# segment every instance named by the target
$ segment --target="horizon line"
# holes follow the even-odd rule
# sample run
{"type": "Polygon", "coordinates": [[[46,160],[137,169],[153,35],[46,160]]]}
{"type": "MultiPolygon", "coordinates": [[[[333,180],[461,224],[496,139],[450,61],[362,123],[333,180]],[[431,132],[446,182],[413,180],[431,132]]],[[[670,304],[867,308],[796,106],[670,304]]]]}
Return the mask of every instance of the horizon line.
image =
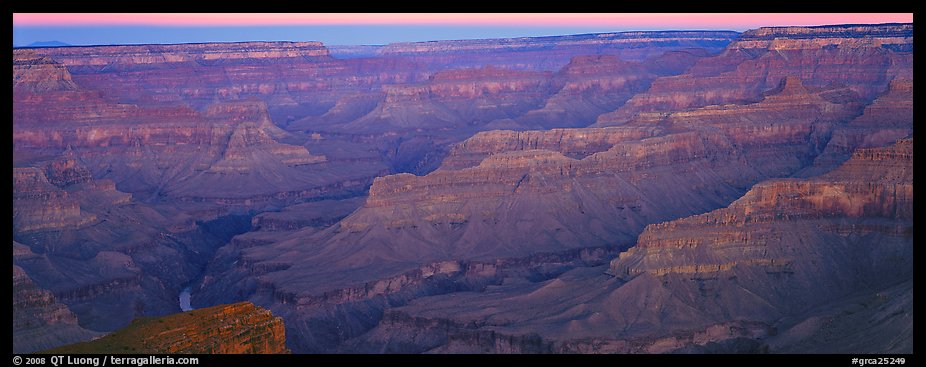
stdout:
{"type": "Polygon", "coordinates": [[[733,29],[749,29],[767,26],[771,23],[783,26],[806,26],[832,24],[913,23],[913,13],[255,13],[251,14],[245,13],[13,13],[13,27],[126,26],[197,27],[232,26],[318,26],[351,25],[377,26],[400,25],[443,26],[509,26],[528,27],[532,26],[553,27],[613,27],[622,28],[663,26],[688,28],[715,27],[720,26],[733,29]]]}

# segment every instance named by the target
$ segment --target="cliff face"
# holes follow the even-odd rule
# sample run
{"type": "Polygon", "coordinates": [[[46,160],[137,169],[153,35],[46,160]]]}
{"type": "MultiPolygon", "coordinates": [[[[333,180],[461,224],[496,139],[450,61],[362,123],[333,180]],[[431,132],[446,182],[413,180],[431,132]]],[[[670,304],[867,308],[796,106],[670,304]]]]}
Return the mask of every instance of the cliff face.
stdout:
{"type": "Polygon", "coordinates": [[[487,157],[491,155],[517,151],[534,149],[558,152],[573,159],[582,159],[592,154],[604,151],[619,143],[640,140],[650,137],[654,137],[662,134],[662,129],[655,127],[647,127],[631,128],[624,128],[554,129],[546,131],[526,131],[520,132],[501,130],[477,133],[472,137],[454,146],[441,165],[441,170],[457,170],[477,166],[487,157]]]}
{"type": "Polygon", "coordinates": [[[280,143],[273,139],[285,137],[289,134],[271,123],[266,107],[262,102],[240,103],[233,104],[211,105],[207,111],[207,116],[242,121],[231,133],[221,158],[210,166],[207,172],[214,173],[249,173],[251,169],[258,168],[267,164],[262,158],[269,154],[275,160],[289,167],[319,163],[325,161],[325,156],[313,156],[303,147],[280,143]]]}
{"type": "Polygon", "coordinates": [[[24,232],[70,228],[78,228],[96,221],[96,216],[92,214],[82,213],[78,202],[66,191],[60,189],[49,182],[44,172],[37,168],[32,167],[28,168],[13,168],[13,201],[14,205],[13,228],[15,232],[24,232]]]}
{"type": "MultiPolygon", "coordinates": [[[[446,259],[484,260],[501,257],[524,257],[540,251],[553,252],[573,249],[575,245],[621,247],[632,242],[644,225],[724,206],[750,186],[766,178],[789,175],[808,165],[824,146],[832,127],[850,120],[863,109],[856,92],[843,88],[815,88],[804,85],[798,77],[783,78],[756,103],[713,106],[686,112],[645,115],[621,127],[521,132],[500,131],[481,133],[454,147],[441,168],[425,176],[403,174],[376,178],[364,206],[328,230],[294,235],[281,241],[241,250],[239,267],[251,267],[244,279],[259,274],[262,285],[252,289],[259,297],[271,296],[279,302],[318,305],[317,294],[340,294],[339,288],[359,284],[374,285],[379,278],[391,292],[399,292],[416,281],[393,277],[421,264],[446,259]],[[301,262],[289,260],[298,251],[301,262]]],[[[245,270],[229,267],[218,278],[240,279],[245,270]]],[[[305,346],[312,337],[300,334],[296,343],[305,346]]]]}
{"type": "Polygon", "coordinates": [[[459,129],[474,125],[481,125],[499,118],[516,116],[538,106],[547,96],[553,93],[549,73],[517,71],[489,67],[477,69],[466,69],[436,72],[427,83],[419,85],[388,85],[383,87],[384,98],[374,110],[362,117],[339,128],[366,131],[420,129],[418,130],[459,129]]]}
{"type": "Polygon", "coordinates": [[[515,118],[495,121],[489,125],[496,128],[547,129],[553,127],[585,127],[594,122],[598,115],[616,109],[637,93],[644,91],[657,76],[674,75],[682,72],[707,54],[704,49],[689,49],[687,50],[667,52],[640,62],[629,62],[610,55],[585,56],[573,58],[556,76],[554,80],[559,90],[547,99],[543,107],[529,111],[523,115],[515,118]]]}
{"type": "MultiPolygon", "coordinates": [[[[494,132],[480,134],[455,148],[444,167],[425,176],[394,175],[376,179],[364,206],[327,230],[294,234],[278,242],[237,249],[240,254],[223,260],[232,265],[216,268],[208,283],[215,288],[259,278],[249,292],[264,302],[278,302],[286,317],[352,324],[351,317],[329,319],[325,314],[327,307],[381,309],[380,297],[408,297],[425,291],[428,277],[412,272],[419,265],[447,259],[485,261],[496,258],[524,258],[540,252],[559,253],[581,247],[598,246],[619,249],[631,243],[645,224],[692,214],[727,204],[758,180],[775,175],[786,175],[808,164],[813,150],[812,130],[829,114],[841,116],[842,108],[793,84],[769,97],[765,103],[772,106],[781,101],[805,101],[807,107],[794,106],[797,114],[811,113],[789,126],[766,130],[742,116],[758,117],[770,106],[749,106],[728,120],[704,116],[711,124],[663,124],[659,127],[626,126],[613,128],[556,130],[545,132],[494,132]]],[[[295,345],[317,351],[311,344],[327,338],[322,333],[300,328],[291,331],[295,345]]],[[[465,287],[457,279],[442,287],[465,287]]],[[[351,326],[358,333],[371,326],[351,326]]]]}
{"type": "Polygon", "coordinates": [[[568,250],[572,248],[627,243],[645,223],[664,217],[695,213],[739,195],[737,187],[747,187],[751,178],[763,175],[744,165],[722,136],[690,132],[613,145],[609,150],[590,155],[580,160],[565,157],[561,153],[543,150],[519,150],[488,156],[477,166],[454,171],[439,170],[422,177],[406,174],[381,177],[374,182],[364,206],[331,228],[300,240],[288,240],[274,246],[273,252],[299,251],[300,262],[274,256],[261,261],[278,264],[287,269],[264,276],[283,289],[310,294],[321,290],[387,275],[410,264],[444,259],[485,259],[526,256],[535,252],[568,250]],[[669,172],[713,172],[698,176],[699,183],[684,191],[669,172]],[[670,194],[674,197],[672,205],[646,199],[670,194]],[[321,274],[336,270],[341,280],[329,279],[321,274]],[[298,246],[306,241],[319,245],[310,249],[298,246]],[[353,276],[350,269],[365,268],[353,276]],[[621,226],[606,226],[605,223],[625,223],[621,226]]]}
{"type": "Polygon", "coordinates": [[[751,48],[785,47],[803,42],[813,42],[821,44],[842,44],[853,41],[862,43],[866,45],[870,42],[876,42],[893,47],[897,45],[908,45],[912,42],[913,28],[912,24],[881,24],[879,25],[831,25],[802,27],[798,26],[784,27],[764,27],[744,32],[735,43],[738,47],[751,48]],[[871,39],[855,40],[860,34],[871,39]]]}
{"type": "MultiPolygon", "coordinates": [[[[177,310],[176,291],[209,260],[202,258],[230,236],[226,232],[239,233],[242,228],[223,228],[223,219],[197,224],[203,216],[168,207],[147,205],[139,202],[130,194],[118,190],[112,179],[95,179],[83,161],[69,148],[60,157],[13,170],[13,238],[21,248],[14,258],[14,264],[30,276],[34,283],[79,317],[80,327],[96,331],[109,331],[123,326],[136,316],[165,314],[177,310]]],[[[15,333],[42,343],[56,340],[57,331],[46,339],[35,339],[32,331],[22,330],[15,333]]],[[[61,338],[69,338],[69,334],[62,329],[61,338]]]]}
{"type": "Polygon", "coordinates": [[[243,42],[239,43],[206,43],[200,44],[103,46],[51,48],[37,48],[29,50],[40,56],[54,55],[55,59],[68,66],[120,67],[129,69],[135,66],[148,67],[146,66],[171,63],[206,62],[219,60],[223,62],[248,61],[263,60],[277,62],[293,59],[325,59],[328,55],[328,50],[319,42],[243,42]]]}
{"type": "MultiPolygon", "coordinates": [[[[821,151],[829,149],[833,137],[851,120],[861,112],[863,104],[856,92],[845,88],[823,89],[806,86],[798,77],[789,77],[782,80],[776,88],[767,91],[760,102],[748,104],[731,104],[705,107],[688,111],[663,114],[653,113],[639,114],[628,125],[664,124],[673,129],[682,129],[694,126],[714,128],[725,132],[733,143],[743,147],[744,154],[755,164],[770,168],[777,165],[783,151],[789,151],[801,157],[801,166],[813,160],[820,160],[821,151]],[[771,148],[770,143],[779,144],[771,148]]],[[[871,130],[872,134],[888,133],[888,126],[880,126],[871,130]]],[[[843,161],[829,162],[827,168],[834,168],[843,161]]],[[[882,145],[894,141],[879,141],[882,145]]]]}
{"type": "MultiPolygon", "coordinates": [[[[256,99],[266,103],[268,118],[283,127],[303,118],[321,115],[343,97],[376,95],[384,83],[402,84],[426,79],[431,73],[406,60],[334,60],[327,56],[327,50],[319,43],[251,42],[252,43],[78,47],[33,50],[29,49],[14,49],[14,61],[36,52],[67,68],[81,90],[68,93],[16,93],[14,126],[27,121],[30,129],[16,129],[19,139],[30,141],[29,136],[38,135],[36,145],[45,140],[41,135],[54,135],[49,138],[57,142],[75,138],[66,131],[56,133],[28,131],[40,124],[83,121],[75,135],[111,137],[141,135],[138,143],[144,147],[147,135],[160,136],[165,144],[192,144],[196,141],[210,140],[214,134],[222,134],[224,121],[215,121],[198,113],[209,109],[211,104],[256,99]],[[104,125],[133,125],[142,124],[129,131],[104,125]],[[182,133],[164,137],[175,130],[182,133]],[[186,139],[192,136],[199,138],[191,142],[186,139]]],[[[368,178],[385,169],[381,158],[371,164],[341,163],[332,173],[336,176],[347,175],[346,181],[368,178]]],[[[285,189],[289,196],[317,186],[302,184],[299,190],[285,189]]],[[[290,137],[290,142],[303,143],[305,139],[290,137]]],[[[352,145],[351,141],[343,141],[341,145],[352,145]]],[[[334,184],[328,180],[322,186],[334,184]]]]}
{"type": "Polygon", "coordinates": [[[526,38],[442,41],[411,43],[397,43],[384,46],[373,51],[373,55],[388,57],[411,57],[425,64],[442,64],[457,67],[469,67],[490,64],[512,68],[534,70],[556,70],[567,64],[573,56],[602,54],[619,56],[622,60],[641,61],[661,54],[665,52],[691,48],[703,48],[713,53],[719,51],[739,35],[735,32],[713,31],[698,32],[680,31],[666,31],[664,32],[626,32],[526,38]]]}
{"type": "MultiPolygon", "coordinates": [[[[629,32],[625,33],[534,38],[428,42],[357,48],[363,55],[351,54],[346,62],[368,62],[372,60],[407,61],[414,70],[425,71],[416,79],[381,83],[378,93],[355,89],[339,98],[335,105],[320,116],[308,116],[291,123],[290,129],[358,134],[365,131],[383,135],[380,148],[396,171],[425,174],[438,166],[449,145],[462,141],[477,131],[497,129],[527,129],[586,126],[599,114],[617,107],[634,93],[643,90],[654,75],[672,75],[682,72],[698,58],[717,52],[737,34],[730,32],[629,32]],[[471,96],[471,100],[459,99],[465,95],[471,96]],[[405,138],[392,139],[395,133],[405,138]],[[534,73],[517,73],[518,69],[534,73]]],[[[334,95],[344,88],[333,88],[327,95],[334,95]]],[[[367,70],[363,68],[355,72],[363,75],[367,70]]]]}
{"type": "Polygon", "coordinates": [[[80,343],[54,349],[47,352],[77,354],[110,353],[207,354],[273,354],[288,353],[284,324],[280,317],[276,317],[268,310],[255,306],[249,302],[216,306],[158,318],[136,319],[127,327],[92,342],[80,343]]]}
{"type": "MultiPolygon", "coordinates": [[[[334,166],[326,165],[327,156],[308,152],[302,145],[308,139],[287,133],[273,123],[274,116],[308,113],[295,110],[324,108],[320,90],[332,88],[332,82],[356,90],[381,82],[343,79],[369,62],[353,62],[346,65],[333,65],[320,44],[250,43],[244,44],[85,47],[35,50],[14,49],[14,139],[18,167],[35,164],[30,157],[54,156],[70,145],[75,156],[84,161],[95,176],[114,180],[123,189],[146,201],[162,197],[193,202],[232,204],[237,207],[287,205],[304,199],[351,194],[364,190],[374,176],[387,169],[382,158],[358,162],[348,155],[334,166]],[[225,191],[220,183],[228,175],[241,175],[241,185],[225,191]]],[[[371,77],[402,83],[408,74],[389,70],[396,67],[411,69],[406,63],[401,66],[374,66],[371,77]]],[[[337,147],[356,145],[359,151],[361,144],[345,141],[337,147]]]]}
{"type": "Polygon", "coordinates": [[[14,90],[25,90],[33,92],[45,92],[61,90],[76,90],[77,86],[72,79],[71,75],[65,67],[59,63],[47,57],[43,57],[33,52],[21,52],[18,58],[14,52],[13,77],[13,86],[14,90]]]}
{"type": "MultiPolygon", "coordinates": [[[[13,332],[15,336],[13,340],[13,353],[29,353],[89,339],[99,334],[80,327],[76,315],[69,310],[67,306],[59,302],[52,293],[37,286],[21,267],[13,265],[13,332]]],[[[13,247],[13,257],[27,255],[29,251],[21,244],[14,242],[13,247]]]]}
{"type": "Polygon", "coordinates": [[[114,179],[120,188],[143,200],[165,197],[187,201],[231,204],[240,210],[291,204],[297,201],[356,194],[364,190],[375,175],[392,170],[425,173],[436,167],[449,145],[496,121],[505,121],[541,107],[566,82],[564,92],[584,90],[587,101],[566,109],[567,116],[543,117],[544,126],[570,126],[586,124],[595,115],[626,99],[650,74],[635,66],[608,72],[617,59],[599,60],[597,67],[574,67],[574,81],[559,81],[549,72],[560,68],[543,64],[554,58],[566,61],[582,53],[603,54],[615,50],[668,60],[659,64],[662,71],[691,62],[689,57],[660,57],[668,51],[687,50],[680,54],[699,55],[720,50],[736,33],[722,32],[658,32],[545,39],[556,49],[529,47],[531,54],[522,54],[524,46],[538,40],[484,40],[464,57],[457,51],[427,51],[393,54],[387,57],[339,60],[329,57],[326,48],[319,43],[265,42],[206,44],[74,47],[14,50],[14,144],[31,155],[47,155],[50,148],[64,149],[70,143],[97,177],[114,179]],[[233,124],[208,112],[226,103],[255,103],[257,99],[267,105],[265,113],[245,124],[242,117],[255,115],[239,110],[233,124]],[[331,131],[324,140],[337,139],[331,144],[314,144],[318,139],[269,132],[270,139],[261,136],[274,124],[296,130],[331,131]],[[215,189],[226,175],[240,175],[245,182],[237,194],[215,189]],[[452,53],[460,60],[479,54],[472,65],[453,65],[436,61],[452,53]],[[343,152],[345,145],[354,151],[379,156],[362,162],[343,152]],[[618,94],[597,96],[589,82],[618,94]],[[239,149],[246,134],[257,147],[239,149]],[[298,145],[304,143],[322,150],[306,153],[298,145]],[[344,156],[328,166],[326,158],[344,156]],[[394,139],[395,129],[408,137],[394,139]],[[592,73],[579,78],[577,70],[592,73]],[[538,70],[522,73],[511,69],[538,70]]]}
{"type": "MultiPolygon", "coordinates": [[[[341,61],[324,56],[300,56],[300,47],[253,44],[245,54],[239,54],[233,44],[203,44],[214,50],[209,60],[195,59],[201,57],[203,51],[191,45],[163,45],[174,48],[169,52],[178,55],[178,60],[159,60],[157,51],[150,53],[155,59],[149,62],[121,60],[119,47],[111,47],[103,57],[114,66],[86,66],[79,63],[68,66],[81,86],[103,92],[104,96],[126,103],[139,104],[186,104],[198,110],[211,103],[256,98],[266,102],[272,119],[283,126],[300,119],[324,113],[343,97],[360,93],[367,94],[378,89],[383,83],[406,83],[426,79],[429,74],[427,70],[417,70],[414,64],[403,60],[372,59],[341,61]],[[131,85],[144,86],[141,91],[131,85]]],[[[318,46],[317,54],[325,52],[323,46],[318,46]]],[[[70,55],[61,55],[66,61],[70,55]]]]}
{"type": "MultiPolygon", "coordinates": [[[[864,149],[857,151],[849,161],[836,170],[814,179],[770,181],[755,186],[750,192],[727,208],[702,215],[648,227],[641,236],[637,246],[625,253],[612,265],[612,273],[618,276],[633,276],[646,272],[657,276],[676,272],[695,273],[730,270],[738,264],[737,259],[695,266],[684,263],[704,263],[704,249],[716,249],[716,256],[732,256],[737,253],[747,254],[761,251],[762,257],[744,259],[745,263],[791,269],[808,265],[793,262],[807,262],[812,259],[795,255],[794,251],[770,246],[779,242],[788,243],[777,230],[762,230],[762,226],[784,227],[782,222],[798,221],[815,222],[819,219],[836,218],[885,218],[899,222],[896,226],[856,225],[861,232],[877,232],[904,237],[904,221],[912,220],[912,141],[907,140],[888,148],[864,149]],[[728,249],[729,245],[738,243],[751,248],[728,249]],[[698,254],[698,258],[687,259],[680,253],[698,254]],[[705,227],[718,228],[717,232],[705,231],[705,227]]],[[[827,228],[836,233],[854,227],[835,223],[827,228]]]]}
{"type": "Polygon", "coordinates": [[[310,118],[294,122],[292,128],[335,132],[339,134],[365,132],[381,134],[385,136],[400,135],[394,146],[382,147],[397,170],[421,174],[429,172],[438,166],[449,145],[464,140],[477,131],[499,129],[519,130],[585,126],[593,122],[598,115],[618,107],[634,94],[644,90],[656,76],[679,74],[708,53],[705,49],[693,48],[666,51],[675,48],[653,43],[647,50],[654,55],[643,61],[625,61],[600,49],[595,56],[577,56],[556,73],[517,70],[518,67],[495,68],[496,62],[464,69],[438,70],[424,83],[384,84],[379,96],[356,94],[343,98],[325,114],[316,119],[310,118]]]}
{"type": "Polygon", "coordinates": [[[578,267],[544,280],[524,281],[512,276],[502,283],[478,292],[441,294],[417,298],[385,312],[380,322],[370,331],[342,344],[341,352],[461,352],[568,353],[670,353],[848,352],[876,353],[912,351],[912,215],[912,141],[907,140],[890,147],[858,150],[848,162],[829,174],[805,180],[780,179],[763,182],[724,209],[646,227],[636,245],[612,261],[610,267],[578,267]]]}
{"type": "MultiPolygon", "coordinates": [[[[326,156],[312,154],[303,146],[281,143],[281,139],[288,139],[292,136],[271,123],[264,103],[259,101],[214,104],[203,114],[194,113],[166,122],[154,119],[161,110],[145,110],[145,117],[133,124],[118,122],[96,125],[51,126],[40,128],[15,126],[13,140],[18,146],[40,152],[57,151],[66,147],[74,158],[87,162],[91,173],[114,180],[127,191],[140,193],[143,199],[153,194],[168,196],[178,200],[229,202],[247,206],[246,200],[254,199],[254,205],[276,198],[287,200],[321,194],[338,188],[324,188],[338,181],[319,177],[308,167],[326,162],[326,156]],[[238,176],[238,185],[232,188],[216,184],[228,175],[238,176]],[[286,176],[288,180],[277,179],[286,176]]],[[[361,178],[369,173],[368,165],[357,174],[346,167],[338,178],[361,178]]]]}
{"type": "Polygon", "coordinates": [[[913,127],[913,85],[911,80],[896,79],[891,82],[889,89],[866,107],[861,115],[846,124],[835,126],[830,139],[822,153],[815,160],[813,166],[804,170],[800,175],[806,177],[825,172],[848,160],[856,149],[885,146],[903,138],[912,137],[913,127]]]}
{"type": "Polygon", "coordinates": [[[287,207],[279,212],[267,212],[259,214],[252,219],[252,228],[256,231],[290,231],[305,227],[314,227],[323,228],[335,223],[352,212],[364,203],[365,198],[360,197],[342,200],[327,200],[294,205],[287,207]]]}
{"type": "MultiPolygon", "coordinates": [[[[875,292],[912,278],[912,140],[904,140],[890,147],[858,150],[848,162],[833,172],[808,180],[774,180],[760,184],[727,208],[679,220],[649,226],[641,235],[637,245],[612,262],[610,273],[629,281],[628,285],[651,278],[662,279],[663,287],[708,314],[724,312],[769,322],[787,314],[799,314],[809,309],[866,291],[875,292]],[[740,289],[752,295],[738,300],[728,297],[731,289],[740,289]]],[[[786,329],[795,325],[784,322],[777,326],[786,329]]],[[[863,336],[846,336],[856,341],[863,336]]],[[[812,330],[821,326],[807,326],[812,330]]]]}
{"type": "Polygon", "coordinates": [[[897,25],[808,27],[760,29],[746,33],[719,55],[701,60],[683,75],[656,79],[649,90],[634,97],[618,110],[599,117],[596,126],[606,126],[622,124],[642,112],[664,112],[684,110],[703,106],[756,100],[764,90],[770,89],[786,76],[797,76],[807,84],[814,86],[842,84],[851,88],[863,98],[869,100],[880,94],[897,74],[897,69],[909,69],[912,61],[912,24],[897,25]]]}

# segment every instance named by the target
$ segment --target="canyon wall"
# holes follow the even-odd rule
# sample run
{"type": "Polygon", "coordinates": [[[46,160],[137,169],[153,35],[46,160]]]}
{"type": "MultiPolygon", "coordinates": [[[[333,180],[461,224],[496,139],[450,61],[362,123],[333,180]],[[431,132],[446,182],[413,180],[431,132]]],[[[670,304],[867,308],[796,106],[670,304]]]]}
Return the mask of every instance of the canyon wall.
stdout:
{"type": "Polygon", "coordinates": [[[650,89],[635,96],[616,111],[599,116],[596,126],[610,126],[624,123],[640,113],[666,112],[690,109],[709,105],[755,101],[765,90],[773,88],[782,78],[795,75],[811,86],[843,85],[851,88],[863,98],[869,100],[882,93],[895,76],[902,75],[912,67],[912,23],[864,26],[834,26],[779,28],[763,28],[745,33],[719,55],[701,60],[682,75],[660,78],[654,81],[650,89]]]}
{"type": "Polygon", "coordinates": [[[514,276],[480,291],[427,295],[388,309],[373,329],[341,345],[341,352],[460,353],[766,353],[770,352],[905,353],[912,352],[912,141],[906,139],[890,147],[858,150],[848,162],[829,174],[808,179],[776,179],[760,183],[730,206],[707,213],[647,226],[636,245],[614,259],[609,267],[577,267],[547,279],[520,279],[514,276]]]}
{"type": "MultiPolygon", "coordinates": [[[[37,286],[21,267],[13,265],[13,332],[15,336],[13,340],[13,353],[29,353],[72,343],[91,339],[99,334],[78,326],[77,316],[69,310],[67,306],[59,302],[52,293],[37,286]]],[[[28,256],[30,251],[20,244],[13,242],[13,256],[28,256]]]]}

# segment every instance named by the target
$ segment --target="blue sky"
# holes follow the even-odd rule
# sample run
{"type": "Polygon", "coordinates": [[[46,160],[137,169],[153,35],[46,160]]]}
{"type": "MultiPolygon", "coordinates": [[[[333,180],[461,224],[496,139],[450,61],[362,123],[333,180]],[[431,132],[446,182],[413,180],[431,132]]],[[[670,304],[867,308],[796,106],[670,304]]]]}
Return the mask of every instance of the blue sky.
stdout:
{"type": "Polygon", "coordinates": [[[50,26],[35,26],[13,27],[13,46],[24,46],[35,42],[58,41],[74,45],[124,44],[228,42],[247,41],[320,41],[327,45],[372,45],[393,43],[438,40],[544,36],[622,31],[632,29],[616,29],[612,27],[513,27],[491,26],[440,26],[418,25],[413,26],[391,25],[336,25],[332,26],[246,26],[190,27],[126,26],[72,26],[68,27],[50,26]]]}

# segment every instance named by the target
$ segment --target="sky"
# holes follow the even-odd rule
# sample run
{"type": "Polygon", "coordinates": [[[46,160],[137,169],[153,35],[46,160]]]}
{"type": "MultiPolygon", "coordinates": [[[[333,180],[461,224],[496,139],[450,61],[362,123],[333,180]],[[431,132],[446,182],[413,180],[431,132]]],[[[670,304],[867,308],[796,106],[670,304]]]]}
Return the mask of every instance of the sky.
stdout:
{"type": "Polygon", "coordinates": [[[375,45],[399,42],[413,42],[434,40],[525,37],[629,31],[662,30],[726,30],[741,31],[767,26],[804,26],[834,24],[913,23],[912,13],[630,13],[418,13],[259,13],[253,14],[233,13],[13,13],[13,46],[25,46],[35,42],[55,41],[76,45],[226,42],[251,41],[320,41],[327,45],[375,45]]]}

